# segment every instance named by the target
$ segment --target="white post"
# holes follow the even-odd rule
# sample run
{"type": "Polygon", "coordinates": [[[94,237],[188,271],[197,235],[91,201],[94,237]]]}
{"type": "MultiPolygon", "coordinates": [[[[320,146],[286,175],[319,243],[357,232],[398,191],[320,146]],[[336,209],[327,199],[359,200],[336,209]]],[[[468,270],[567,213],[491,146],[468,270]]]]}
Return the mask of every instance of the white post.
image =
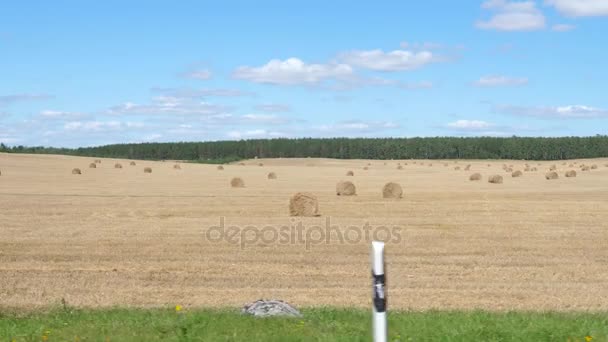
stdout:
{"type": "Polygon", "coordinates": [[[372,269],[373,291],[373,342],[387,342],[387,337],[386,296],[385,284],[386,284],[384,257],[384,242],[374,241],[372,243],[371,263],[372,269]]]}

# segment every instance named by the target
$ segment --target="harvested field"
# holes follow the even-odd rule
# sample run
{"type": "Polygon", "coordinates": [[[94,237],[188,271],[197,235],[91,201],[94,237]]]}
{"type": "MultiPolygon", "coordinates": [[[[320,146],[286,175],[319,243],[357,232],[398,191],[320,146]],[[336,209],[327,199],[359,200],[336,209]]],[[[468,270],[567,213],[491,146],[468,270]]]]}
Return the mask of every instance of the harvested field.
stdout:
{"type": "MultiPolygon", "coordinates": [[[[369,308],[369,244],[365,239],[341,245],[334,235],[328,244],[315,240],[287,242],[267,241],[213,242],[206,238],[223,218],[224,226],[279,227],[301,222],[304,227],[325,226],[328,220],[342,232],[352,226],[384,226],[397,229],[386,249],[390,303],[391,308],[412,309],[564,310],[608,310],[608,227],[608,168],[602,167],[570,179],[563,177],[547,182],[543,171],[515,179],[507,177],[502,185],[468,181],[468,175],[450,168],[422,166],[422,160],[398,171],[396,161],[376,162],[370,170],[356,175],[357,196],[347,197],[336,196],[336,185],[348,170],[360,169],[368,160],[290,159],[261,159],[216,173],[216,165],[190,164],[177,174],[168,163],[137,161],[137,165],[150,165],[155,172],[144,175],[141,168],[124,168],[119,174],[112,165],[130,160],[103,159],[96,169],[76,177],[69,170],[87,167],[91,158],[44,155],[0,155],[0,306],[26,309],[58,305],[64,300],[68,305],[91,308],[116,306],[154,307],[167,305],[233,307],[261,298],[281,298],[297,306],[343,306],[369,308]],[[321,217],[289,217],[289,197],[298,192],[310,192],[318,198],[321,217]],[[401,200],[383,200],[381,189],[388,182],[400,183],[405,194],[401,200]],[[243,177],[248,186],[237,190],[227,187],[232,177],[243,177]],[[268,168],[281,175],[276,181],[267,182],[268,168]]],[[[460,161],[474,170],[484,167],[484,174],[501,174],[504,162],[523,170],[523,161],[460,161]]],[[[578,163],[605,165],[608,160],[577,160],[578,163]]],[[[540,162],[540,170],[547,170],[556,162],[540,162]]]]}

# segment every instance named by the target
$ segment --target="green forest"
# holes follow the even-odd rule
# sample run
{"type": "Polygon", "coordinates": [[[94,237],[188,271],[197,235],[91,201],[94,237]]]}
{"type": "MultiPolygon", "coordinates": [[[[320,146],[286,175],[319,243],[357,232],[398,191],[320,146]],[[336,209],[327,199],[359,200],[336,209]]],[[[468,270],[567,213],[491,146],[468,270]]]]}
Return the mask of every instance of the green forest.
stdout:
{"type": "Polygon", "coordinates": [[[17,153],[36,153],[135,159],[160,160],[186,160],[200,162],[221,163],[257,157],[262,158],[316,157],[346,159],[506,159],[533,160],[554,160],[604,157],[608,157],[608,135],[599,135],[591,137],[508,137],[504,138],[490,137],[436,137],[414,138],[325,138],[269,139],[229,141],[117,144],[94,147],[66,148],[12,146],[0,145],[0,152],[17,153]]]}

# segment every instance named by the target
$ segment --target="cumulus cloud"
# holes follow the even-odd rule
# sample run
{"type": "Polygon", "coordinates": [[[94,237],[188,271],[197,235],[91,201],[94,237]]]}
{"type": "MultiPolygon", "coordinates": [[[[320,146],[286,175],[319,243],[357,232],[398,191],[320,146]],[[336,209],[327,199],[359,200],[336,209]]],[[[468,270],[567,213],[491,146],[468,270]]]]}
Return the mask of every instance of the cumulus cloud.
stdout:
{"type": "Polygon", "coordinates": [[[329,80],[338,80],[347,78],[353,76],[353,71],[352,67],[346,64],[337,63],[321,64],[309,64],[297,58],[290,58],[283,61],[278,59],[273,59],[266,64],[258,67],[242,66],[236,69],[233,73],[233,78],[245,80],[257,83],[261,83],[281,85],[316,85],[329,80]]]}
{"type": "Polygon", "coordinates": [[[339,55],[338,59],[343,62],[354,66],[379,71],[406,71],[420,68],[437,60],[433,53],[429,51],[422,51],[416,52],[404,50],[397,50],[386,52],[376,48],[376,50],[354,51],[346,52],[339,55]]]}
{"type": "Polygon", "coordinates": [[[539,30],[545,28],[545,17],[541,11],[537,9],[535,1],[518,1],[496,0],[489,0],[482,3],[482,8],[487,10],[493,12],[492,16],[486,20],[481,20],[476,23],[476,27],[482,29],[498,30],[503,31],[526,31],[539,30]]]}
{"type": "Polygon", "coordinates": [[[608,16],[608,1],[604,0],[545,0],[545,4],[553,6],[561,13],[567,16],[574,17],[606,16],[608,16]]]}
{"type": "Polygon", "coordinates": [[[510,86],[519,86],[528,84],[528,79],[521,77],[514,77],[495,75],[487,75],[489,76],[484,76],[474,82],[474,85],[480,87],[489,87],[510,86]]]}
{"type": "Polygon", "coordinates": [[[608,117],[608,110],[584,105],[574,105],[550,107],[531,107],[521,106],[503,105],[495,107],[495,111],[503,113],[518,116],[524,116],[548,119],[585,119],[604,118],[608,117]]]}

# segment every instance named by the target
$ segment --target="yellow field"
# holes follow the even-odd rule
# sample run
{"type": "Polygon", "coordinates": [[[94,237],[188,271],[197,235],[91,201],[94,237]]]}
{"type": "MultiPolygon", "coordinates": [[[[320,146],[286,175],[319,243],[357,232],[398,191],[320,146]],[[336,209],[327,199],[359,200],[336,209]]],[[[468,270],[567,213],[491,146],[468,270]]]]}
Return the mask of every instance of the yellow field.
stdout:
{"type": "Polygon", "coordinates": [[[0,154],[0,306],[28,309],[58,304],[64,299],[68,305],[92,307],[123,306],[236,306],[261,298],[280,298],[301,307],[326,305],[370,307],[369,241],[351,234],[357,231],[349,226],[397,229],[387,246],[387,258],[389,307],[396,308],[429,309],[481,308],[495,310],[608,310],[608,166],[608,160],[578,160],[576,179],[563,177],[570,168],[560,162],[530,162],[539,172],[527,172],[519,179],[502,170],[503,163],[514,165],[514,170],[523,170],[523,161],[449,161],[447,168],[442,161],[409,161],[398,171],[396,161],[301,159],[248,160],[245,166],[227,164],[222,172],[213,165],[181,164],[182,170],[173,170],[173,163],[137,161],[137,166],[129,166],[129,161],[104,159],[96,170],[87,167],[95,158],[0,154]],[[218,225],[222,216],[226,226],[238,226],[250,232],[268,226],[277,227],[302,224],[310,239],[283,242],[272,240],[274,230],[265,230],[267,241],[215,242],[206,239],[207,229],[218,225]],[[308,191],[318,195],[321,217],[295,219],[288,216],[288,198],[297,191],[308,191]],[[340,242],[335,234],[329,242],[318,240],[319,226],[325,227],[327,219],[342,232],[350,230],[350,242],[340,242]],[[383,200],[380,193],[383,185],[390,180],[402,184],[405,194],[402,200],[383,200]],[[339,180],[352,180],[357,187],[357,197],[336,197],[335,186],[339,180]],[[559,180],[545,180],[544,174],[552,164],[558,165],[559,180]],[[489,184],[486,179],[491,173],[504,176],[504,184],[489,184]],[[231,177],[243,177],[246,188],[230,188],[231,177]],[[578,164],[597,164],[600,168],[581,173],[578,164]],[[471,183],[469,175],[480,171],[484,180],[471,183]],[[279,179],[267,180],[266,173],[275,171],[279,179]],[[471,163],[471,171],[453,170],[471,163]],[[74,167],[81,168],[83,175],[71,175],[74,167]],[[142,171],[147,165],[154,170],[150,175],[142,171]],[[124,168],[115,170],[114,162],[121,162],[124,168]],[[345,177],[347,170],[354,170],[354,177],[345,177]]]}

